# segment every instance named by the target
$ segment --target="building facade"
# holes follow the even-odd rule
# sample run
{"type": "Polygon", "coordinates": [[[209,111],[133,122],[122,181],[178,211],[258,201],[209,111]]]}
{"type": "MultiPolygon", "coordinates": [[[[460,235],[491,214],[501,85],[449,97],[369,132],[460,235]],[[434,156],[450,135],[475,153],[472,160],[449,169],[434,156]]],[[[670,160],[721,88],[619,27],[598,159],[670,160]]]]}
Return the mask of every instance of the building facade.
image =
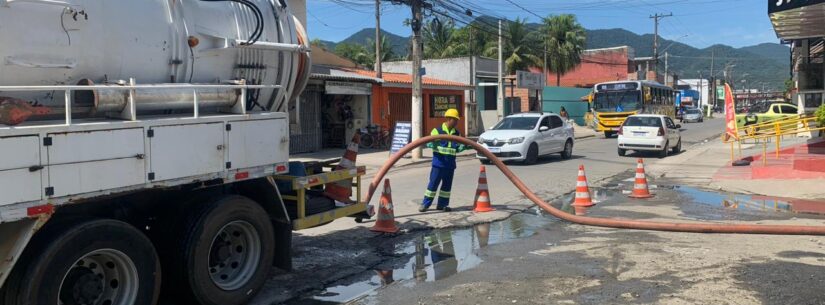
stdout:
{"type": "MultiPolygon", "coordinates": [[[[456,58],[423,60],[422,65],[426,76],[443,80],[464,84],[473,85],[463,92],[466,99],[465,107],[461,113],[467,113],[464,127],[467,131],[467,135],[475,136],[497,122],[496,113],[497,87],[493,84],[497,83],[498,65],[497,60],[480,57],[460,57],[456,58]]],[[[401,73],[411,73],[413,64],[409,61],[382,62],[384,72],[401,73]]]]}
{"type": "Polygon", "coordinates": [[[825,0],[789,1],[768,0],[768,13],[777,36],[782,42],[791,45],[791,77],[794,82],[796,90],[792,97],[801,112],[810,113],[825,102],[825,0]]]}
{"type": "MultiPolygon", "coordinates": [[[[621,46],[619,47],[584,50],[581,56],[581,64],[572,70],[559,76],[553,71],[547,71],[546,75],[547,85],[551,86],[591,88],[597,83],[622,80],[628,80],[647,79],[645,71],[649,70],[649,64],[644,61],[637,63],[634,49],[628,46],[621,46]]],[[[532,68],[532,72],[541,72],[541,68],[532,68]]]]}

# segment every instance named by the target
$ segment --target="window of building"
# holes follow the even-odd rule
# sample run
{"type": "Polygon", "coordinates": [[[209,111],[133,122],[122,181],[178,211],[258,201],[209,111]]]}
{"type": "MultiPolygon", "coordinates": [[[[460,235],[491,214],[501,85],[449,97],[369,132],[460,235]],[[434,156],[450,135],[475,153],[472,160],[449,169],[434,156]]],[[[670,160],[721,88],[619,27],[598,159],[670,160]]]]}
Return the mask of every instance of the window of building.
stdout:
{"type": "Polygon", "coordinates": [[[487,87],[482,87],[484,91],[484,109],[482,110],[497,110],[497,87],[489,86],[485,86],[487,87]]]}

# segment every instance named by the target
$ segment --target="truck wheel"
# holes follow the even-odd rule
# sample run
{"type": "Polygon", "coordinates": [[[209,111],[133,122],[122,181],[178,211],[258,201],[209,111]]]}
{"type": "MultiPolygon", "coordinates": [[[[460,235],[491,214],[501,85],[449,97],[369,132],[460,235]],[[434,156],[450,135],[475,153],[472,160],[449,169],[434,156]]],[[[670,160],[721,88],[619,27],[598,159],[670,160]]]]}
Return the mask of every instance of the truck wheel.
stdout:
{"type": "Polygon", "coordinates": [[[206,204],[195,211],[183,222],[182,235],[173,246],[172,257],[166,264],[171,273],[165,282],[169,284],[165,289],[178,292],[179,296],[186,304],[221,305],[246,304],[257,292],[267,278],[274,256],[274,230],[267,213],[260,205],[249,199],[239,196],[229,196],[206,204]]]}
{"type": "Polygon", "coordinates": [[[153,245],[149,239],[129,224],[114,220],[89,220],[70,224],[44,228],[32,241],[6,282],[0,302],[7,305],[38,304],[101,304],[124,305],[132,304],[149,305],[157,303],[158,295],[160,291],[160,264],[153,245]]]}

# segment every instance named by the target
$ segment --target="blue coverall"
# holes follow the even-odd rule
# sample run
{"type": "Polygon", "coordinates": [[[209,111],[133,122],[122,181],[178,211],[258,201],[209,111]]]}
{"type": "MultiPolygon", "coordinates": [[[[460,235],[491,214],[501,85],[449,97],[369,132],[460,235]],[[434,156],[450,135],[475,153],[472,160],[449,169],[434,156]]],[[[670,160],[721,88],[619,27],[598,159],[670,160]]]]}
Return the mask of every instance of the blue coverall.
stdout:
{"type": "MultiPolygon", "coordinates": [[[[454,173],[456,166],[456,157],[457,153],[465,150],[465,146],[460,144],[449,141],[437,141],[426,144],[433,149],[433,153],[432,166],[429,181],[422,205],[424,209],[430,208],[438,191],[438,197],[437,209],[442,209],[449,205],[450,194],[454,173]],[[440,193],[438,190],[441,184],[440,193]]],[[[449,129],[445,123],[439,128],[434,128],[430,135],[452,135],[459,136],[459,132],[455,129],[449,129]]]]}

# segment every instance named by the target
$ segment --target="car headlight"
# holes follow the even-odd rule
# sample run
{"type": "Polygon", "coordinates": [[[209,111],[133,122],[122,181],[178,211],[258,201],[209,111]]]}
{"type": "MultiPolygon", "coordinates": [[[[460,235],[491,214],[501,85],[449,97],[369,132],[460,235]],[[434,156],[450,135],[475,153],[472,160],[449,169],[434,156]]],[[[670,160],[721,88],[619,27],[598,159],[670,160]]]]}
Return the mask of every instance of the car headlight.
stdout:
{"type": "Polygon", "coordinates": [[[523,137],[519,137],[515,138],[511,138],[508,142],[510,144],[519,144],[523,142],[525,138],[523,137]]]}
{"type": "Polygon", "coordinates": [[[485,142],[485,139],[484,139],[480,137],[479,137],[477,141],[477,143],[482,144],[485,142]]]}

